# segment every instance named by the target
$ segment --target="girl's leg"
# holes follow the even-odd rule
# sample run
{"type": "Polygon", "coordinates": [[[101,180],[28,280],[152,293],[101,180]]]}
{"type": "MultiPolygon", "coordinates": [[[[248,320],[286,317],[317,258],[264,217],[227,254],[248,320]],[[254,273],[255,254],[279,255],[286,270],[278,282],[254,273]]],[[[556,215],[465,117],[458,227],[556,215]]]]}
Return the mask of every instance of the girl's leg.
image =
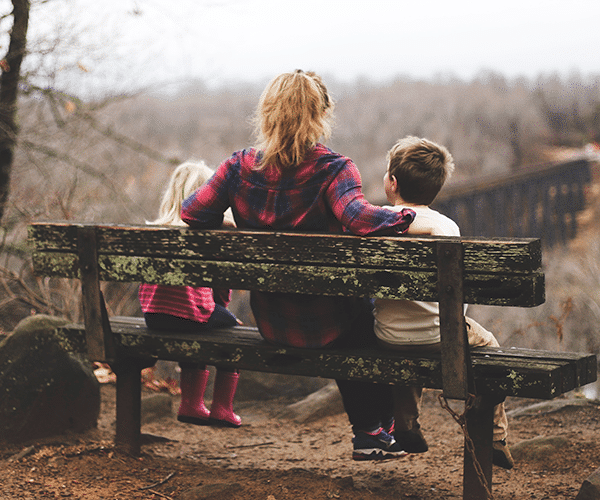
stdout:
{"type": "MultiPolygon", "coordinates": [[[[182,397],[177,417],[179,421],[201,425],[213,424],[237,427],[241,425],[241,418],[233,412],[232,403],[237,387],[239,376],[238,371],[218,368],[216,377],[211,412],[205,407],[204,396],[209,373],[205,366],[199,366],[191,364],[181,364],[181,375],[180,384],[182,397]]],[[[194,321],[165,314],[145,314],[146,323],[149,328],[160,330],[173,330],[198,333],[211,328],[227,327],[239,324],[237,318],[223,306],[216,304],[215,309],[207,323],[203,324],[194,321]]]]}
{"type": "MultiPolygon", "coordinates": [[[[213,394],[213,400],[209,417],[210,424],[236,428],[241,425],[241,419],[233,410],[233,401],[237,387],[239,378],[239,371],[217,367],[217,371],[213,394]]],[[[217,303],[213,312],[205,328],[214,328],[235,326],[239,323],[237,319],[231,312],[217,303]]]]}
{"type": "Polygon", "coordinates": [[[145,313],[144,317],[147,327],[153,330],[163,330],[167,331],[193,333],[197,331],[203,327],[204,325],[195,321],[163,313],[145,313]]]}
{"type": "Polygon", "coordinates": [[[229,371],[218,367],[214,385],[213,398],[209,419],[210,425],[215,425],[236,428],[241,426],[241,419],[233,410],[233,401],[237,387],[239,378],[239,372],[235,371],[229,371]]]}
{"type": "MultiPolygon", "coordinates": [[[[180,385],[181,393],[181,402],[178,410],[177,421],[199,425],[208,425],[209,412],[204,403],[204,396],[207,383],[210,374],[205,365],[201,365],[190,363],[181,363],[180,385]]],[[[167,314],[157,313],[148,313],[144,315],[146,325],[151,329],[173,331],[193,332],[198,330],[199,323],[186,319],[167,314]]]]}
{"type": "Polygon", "coordinates": [[[205,366],[199,367],[195,365],[181,364],[180,386],[181,390],[181,401],[178,411],[177,420],[183,422],[198,425],[208,425],[210,413],[205,405],[204,399],[204,395],[209,376],[209,371],[205,366]]]}
{"type": "Polygon", "coordinates": [[[169,314],[159,313],[148,313],[144,314],[145,321],[148,328],[155,330],[162,330],[183,332],[190,333],[198,333],[211,328],[227,327],[239,324],[238,320],[231,312],[221,305],[216,304],[213,313],[206,323],[201,323],[189,319],[177,317],[169,314]]]}
{"type": "Polygon", "coordinates": [[[215,304],[215,308],[211,316],[207,322],[204,326],[206,328],[213,328],[228,327],[237,325],[239,322],[235,316],[228,309],[224,307],[219,304],[215,304]]]}

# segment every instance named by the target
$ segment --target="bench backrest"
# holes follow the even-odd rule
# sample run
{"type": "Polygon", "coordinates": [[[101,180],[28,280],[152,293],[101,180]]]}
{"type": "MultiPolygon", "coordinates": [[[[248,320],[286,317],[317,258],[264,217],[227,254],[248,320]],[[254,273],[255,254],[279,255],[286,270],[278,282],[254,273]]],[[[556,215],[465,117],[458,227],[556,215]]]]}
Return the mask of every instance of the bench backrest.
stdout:
{"type": "Polygon", "coordinates": [[[503,239],[426,237],[371,237],[237,230],[198,230],[174,227],[98,225],[70,223],[33,223],[28,229],[33,251],[34,271],[39,275],[81,279],[88,346],[96,358],[110,358],[110,330],[99,286],[99,281],[140,282],[173,285],[202,286],[265,291],[432,301],[439,302],[442,340],[444,388],[447,397],[463,397],[467,389],[469,358],[462,309],[463,303],[532,307],[544,302],[544,275],[541,269],[541,245],[539,239],[503,239]]]}
{"type": "Polygon", "coordinates": [[[140,226],[100,226],[64,223],[33,223],[29,228],[35,272],[41,275],[81,279],[79,258],[80,248],[87,257],[94,251],[97,256],[99,277],[101,281],[140,282],[173,285],[224,287],[239,289],[432,301],[438,301],[438,251],[441,244],[455,243],[460,245],[463,255],[464,303],[510,306],[536,306],[544,303],[544,275],[541,269],[540,239],[495,239],[424,237],[366,237],[235,230],[195,230],[187,228],[140,226]],[[81,242],[82,232],[89,238],[92,231],[95,241],[81,242]]]}

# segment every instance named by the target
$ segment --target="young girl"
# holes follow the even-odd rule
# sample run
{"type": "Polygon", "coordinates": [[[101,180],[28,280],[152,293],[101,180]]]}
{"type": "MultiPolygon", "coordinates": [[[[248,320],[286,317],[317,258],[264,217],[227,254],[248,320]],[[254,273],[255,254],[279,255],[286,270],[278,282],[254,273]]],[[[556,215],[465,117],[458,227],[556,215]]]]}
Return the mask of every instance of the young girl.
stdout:
{"type": "MultiPolygon", "coordinates": [[[[222,290],[200,287],[155,285],[141,284],[139,291],[139,298],[146,324],[150,329],[180,331],[198,333],[210,328],[226,327],[236,325],[239,320],[225,308],[230,300],[230,290],[222,290]]],[[[180,383],[181,391],[181,401],[177,417],[178,421],[200,425],[217,425],[238,428],[241,424],[241,418],[233,412],[232,405],[240,373],[217,367],[211,410],[207,409],[204,402],[204,394],[209,376],[209,372],[205,365],[189,364],[180,363],[181,371],[180,383]]],[[[202,162],[198,163],[187,162],[176,168],[169,182],[160,206],[158,219],[147,223],[157,225],[171,225],[186,226],[179,217],[183,200],[204,184],[215,173],[202,162]]],[[[230,213],[225,213],[224,225],[235,226],[230,213]]]]}

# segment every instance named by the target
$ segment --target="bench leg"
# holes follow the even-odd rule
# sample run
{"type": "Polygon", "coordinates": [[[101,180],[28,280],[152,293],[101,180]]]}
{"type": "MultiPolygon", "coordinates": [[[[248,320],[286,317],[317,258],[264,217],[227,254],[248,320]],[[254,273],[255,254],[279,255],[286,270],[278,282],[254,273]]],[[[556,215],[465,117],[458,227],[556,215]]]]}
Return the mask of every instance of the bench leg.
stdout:
{"type": "Polygon", "coordinates": [[[112,368],[117,377],[116,384],[116,427],[115,446],[120,449],[132,455],[139,455],[141,450],[141,370],[149,365],[134,359],[129,359],[125,360],[121,360],[112,368]]]}
{"type": "Polygon", "coordinates": [[[491,398],[478,397],[466,414],[466,418],[468,434],[474,446],[475,457],[481,468],[478,472],[467,443],[465,439],[464,462],[463,500],[482,500],[490,498],[486,487],[491,491],[492,480],[493,426],[493,410],[497,401],[491,398]]]}

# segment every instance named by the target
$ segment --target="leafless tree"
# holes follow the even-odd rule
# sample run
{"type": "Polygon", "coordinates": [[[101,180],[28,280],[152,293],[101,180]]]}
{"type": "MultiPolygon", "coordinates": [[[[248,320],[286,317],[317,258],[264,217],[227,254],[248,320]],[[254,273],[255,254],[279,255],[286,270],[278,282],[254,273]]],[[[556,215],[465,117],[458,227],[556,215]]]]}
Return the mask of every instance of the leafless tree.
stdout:
{"type": "Polygon", "coordinates": [[[8,51],[0,63],[2,71],[0,79],[0,221],[3,217],[6,203],[9,194],[11,173],[14,151],[18,129],[16,121],[17,102],[21,65],[26,51],[30,6],[29,0],[12,0],[13,9],[12,14],[13,20],[8,51]]]}

